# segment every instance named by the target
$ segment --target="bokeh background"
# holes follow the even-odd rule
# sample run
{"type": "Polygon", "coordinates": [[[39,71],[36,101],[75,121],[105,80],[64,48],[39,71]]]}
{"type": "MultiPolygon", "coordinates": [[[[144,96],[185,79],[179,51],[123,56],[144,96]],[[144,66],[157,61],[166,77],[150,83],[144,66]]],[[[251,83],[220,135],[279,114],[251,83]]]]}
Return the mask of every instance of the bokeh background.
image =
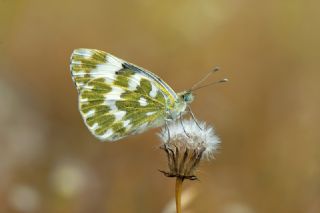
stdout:
{"type": "Polygon", "coordinates": [[[77,93],[69,73],[69,58],[73,49],[81,47],[101,49],[155,72],[177,91],[190,88],[195,82],[216,65],[220,66],[222,71],[212,76],[210,82],[227,77],[231,82],[199,90],[192,107],[199,120],[204,120],[214,126],[223,143],[213,161],[202,163],[198,173],[200,181],[188,182],[184,185],[185,199],[184,212],[195,213],[267,213],[274,212],[285,213],[320,213],[320,130],[320,94],[319,72],[320,26],[319,1],[306,1],[202,0],[196,1],[188,0],[86,1],[0,0],[0,212],[56,212],[60,213],[115,212],[172,212],[172,201],[174,193],[174,180],[163,176],[157,169],[167,169],[165,155],[158,148],[160,142],[156,135],[157,129],[112,144],[98,142],[85,127],[77,109],[77,93]]]}

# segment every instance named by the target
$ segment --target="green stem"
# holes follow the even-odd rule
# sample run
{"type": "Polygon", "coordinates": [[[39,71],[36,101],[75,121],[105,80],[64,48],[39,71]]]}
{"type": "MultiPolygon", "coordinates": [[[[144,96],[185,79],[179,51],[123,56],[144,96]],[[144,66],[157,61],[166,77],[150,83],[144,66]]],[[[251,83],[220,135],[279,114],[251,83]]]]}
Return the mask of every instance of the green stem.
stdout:
{"type": "Polygon", "coordinates": [[[177,177],[176,180],[175,192],[176,204],[176,213],[180,213],[182,212],[181,207],[181,194],[182,188],[183,178],[179,177],[177,177]]]}

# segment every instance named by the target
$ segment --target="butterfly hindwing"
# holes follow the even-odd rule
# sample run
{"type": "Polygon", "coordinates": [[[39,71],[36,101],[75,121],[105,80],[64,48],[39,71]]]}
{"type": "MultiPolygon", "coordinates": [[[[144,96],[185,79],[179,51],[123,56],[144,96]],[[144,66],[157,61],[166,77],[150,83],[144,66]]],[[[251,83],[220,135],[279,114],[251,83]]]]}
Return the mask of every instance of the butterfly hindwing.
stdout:
{"type": "Polygon", "coordinates": [[[169,106],[168,100],[172,102],[175,97],[164,87],[162,82],[157,82],[157,80],[141,68],[126,62],[102,51],[87,49],[76,49],[72,55],[71,60],[71,70],[73,79],[77,87],[79,94],[79,110],[87,126],[94,136],[102,140],[113,141],[118,140],[129,135],[142,132],[149,128],[160,125],[164,122],[166,111],[169,106]]]}

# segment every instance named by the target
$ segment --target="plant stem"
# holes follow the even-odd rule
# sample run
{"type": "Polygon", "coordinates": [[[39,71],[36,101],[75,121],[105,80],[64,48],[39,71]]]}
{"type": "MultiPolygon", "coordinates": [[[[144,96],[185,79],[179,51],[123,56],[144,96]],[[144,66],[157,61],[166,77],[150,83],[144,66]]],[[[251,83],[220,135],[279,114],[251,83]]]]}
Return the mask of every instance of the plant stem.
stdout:
{"type": "Polygon", "coordinates": [[[176,213],[180,213],[182,212],[181,207],[181,194],[182,188],[183,178],[179,177],[176,177],[175,195],[176,201],[176,213]]]}

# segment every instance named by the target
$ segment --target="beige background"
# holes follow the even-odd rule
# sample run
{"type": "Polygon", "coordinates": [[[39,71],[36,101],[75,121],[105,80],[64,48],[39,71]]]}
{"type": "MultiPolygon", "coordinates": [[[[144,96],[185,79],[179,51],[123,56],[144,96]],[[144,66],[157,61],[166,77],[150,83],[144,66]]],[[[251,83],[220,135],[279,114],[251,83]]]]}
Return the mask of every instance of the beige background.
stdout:
{"type": "Polygon", "coordinates": [[[230,79],[229,83],[199,90],[192,107],[198,118],[214,125],[222,141],[221,147],[214,160],[202,164],[198,174],[200,181],[185,184],[184,189],[190,199],[184,212],[249,213],[291,212],[312,213],[320,212],[320,160],[319,127],[320,115],[319,52],[320,46],[319,11],[320,3],[316,1],[299,1],[207,0],[193,1],[189,0],[89,1],[78,0],[64,1],[48,1],[38,0],[20,1],[0,0],[0,144],[0,212],[171,212],[166,209],[173,197],[174,180],[163,177],[157,170],[166,168],[165,155],[158,149],[159,141],[154,130],[113,144],[97,142],[85,127],[77,110],[77,94],[70,76],[68,65],[70,54],[74,48],[84,47],[101,49],[153,71],[160,76],[177,91],[186,90],[216,64],[223,70],[211,77],[211,82],[226,77],[230,79]]]}

